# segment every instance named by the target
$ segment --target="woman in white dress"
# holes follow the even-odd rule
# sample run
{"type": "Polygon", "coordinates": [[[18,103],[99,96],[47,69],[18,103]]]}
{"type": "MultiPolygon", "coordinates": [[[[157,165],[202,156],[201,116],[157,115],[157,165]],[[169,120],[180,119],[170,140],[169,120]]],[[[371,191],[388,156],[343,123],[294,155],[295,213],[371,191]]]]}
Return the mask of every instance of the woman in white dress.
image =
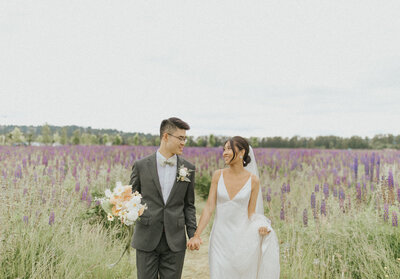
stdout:
{"type": "Polygon", "coordinates": [[[225,163],[230,167],[214,172],[207,202],[202,214],[194,237],[188,243],[189,249],[198,249],[201,242],[200,235],[207,225],[215,208],[216,211],[212,231],[210,235],[209,254],[210,279],[274,279],[279,278],[280,271],[279,258],[279,247],[277,237],[268,220],[264,215],[264,211],[257,168],[253,151],[244,138],[236,136],[225,143],[223,155],[225,163]]]}

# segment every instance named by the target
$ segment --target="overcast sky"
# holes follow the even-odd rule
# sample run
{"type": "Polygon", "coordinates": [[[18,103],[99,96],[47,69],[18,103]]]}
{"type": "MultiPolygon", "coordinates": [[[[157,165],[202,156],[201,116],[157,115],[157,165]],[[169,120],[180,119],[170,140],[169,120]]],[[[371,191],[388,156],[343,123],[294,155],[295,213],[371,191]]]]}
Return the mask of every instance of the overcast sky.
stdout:
{"type": "Polygon", "coordinates": [[[307,136],[328,135],[349,136],[353,135],[370,136],[381,133],[400,134],[400,1],[341,0],[289,1],[284,0],[238,1],[175,1],[123,0],[31,1],[3,0],[0,4],[0,124],[41,125],[46,122],[52,125],[77,125],[95,128],[113,128],[127,132],[143,132],[157,134],[161,120],[171,116],[179,116],[193,127],[188,134],[196,136],[208,134],[254,136],[307,136]]]}

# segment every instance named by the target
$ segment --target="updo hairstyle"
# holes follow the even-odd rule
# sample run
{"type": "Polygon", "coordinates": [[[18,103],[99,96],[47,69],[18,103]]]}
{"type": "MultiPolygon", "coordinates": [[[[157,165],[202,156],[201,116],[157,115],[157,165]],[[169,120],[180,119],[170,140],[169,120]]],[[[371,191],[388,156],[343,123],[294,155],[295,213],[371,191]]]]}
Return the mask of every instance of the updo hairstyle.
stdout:
{"type": "Polygon", "coordinates": [[[233,152],[233,156],[231,160],[231,161],[235,159],[237,155],[234,147],[237,147],[239,151],[243,150],[244,148],[245,152],[243,158],[243,166],[245,167],[250,163],[251,159],[249,155],[249,145],[245,138],[239,136],[235,136],[227,140],[224,144],[224,147],[228,141],[229,142],[232,150],[233,152]]]}

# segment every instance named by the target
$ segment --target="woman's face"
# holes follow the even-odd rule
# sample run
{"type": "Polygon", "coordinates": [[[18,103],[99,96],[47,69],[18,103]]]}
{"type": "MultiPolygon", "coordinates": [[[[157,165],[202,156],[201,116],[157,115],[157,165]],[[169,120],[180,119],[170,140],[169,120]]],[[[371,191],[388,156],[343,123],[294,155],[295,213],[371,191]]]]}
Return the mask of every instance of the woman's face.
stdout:
{"type": "Polygon", "coordinates": [[[225,144],[223,152],[223,158],[226,165],[229,165],[234,164],[238,162],[242,162],[243,160],[244,159],[239,157],[242,156],[242,158],[244,154],[244,150],[239,151],[237,147],[235,146],[234,145],[236,156],[232,161],[233,155],[233,151],[229,141],[225,144]]]}

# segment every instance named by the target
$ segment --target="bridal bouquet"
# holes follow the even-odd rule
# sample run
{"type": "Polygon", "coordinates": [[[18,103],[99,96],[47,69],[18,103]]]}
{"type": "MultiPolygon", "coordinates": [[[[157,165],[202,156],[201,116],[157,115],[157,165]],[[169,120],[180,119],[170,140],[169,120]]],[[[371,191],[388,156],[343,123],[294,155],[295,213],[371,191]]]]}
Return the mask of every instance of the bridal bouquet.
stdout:
{"type": "Polygon", "coordinates": [[[125,249],[121,255],[117,262],[108,265],[108,268],[112,268],[119,263],[121,259],[130,246],[130,240],[132,239],[133,231],[133,226],[138,218],[140,217],[147,208],[147,204],[141,204],[142,196],[137,192],[132,193],[132,185],[123,186],[121,182],[117,182],[115,187],[112,192],[110,189],[106,189],[105,193],[105,197],[101,198],[97,198],[96,200],[100,201],[102,209],[107,213],[107,217],[109,221],[114,221],[117,217],[124,225],[129,226],[129,233],[128,238],[129,242],[126,244],[125,249]]]}
{"type": "Polygon", "coordinates": [[[124,225],[130,226],[134,224],[136,220],[140,217],[147,208],[146,204],[141,204],[142,196],[137,192],[132,193],[132,185],[123,186],[121,182],[117,182],[115,187],[112,192],[110,189],[106,189],[105,193],[105,197],[96,200],[99,200],[103,209],[108,215],[107,217],[109,221],[114,221],[117,217],[124,225]]]}

